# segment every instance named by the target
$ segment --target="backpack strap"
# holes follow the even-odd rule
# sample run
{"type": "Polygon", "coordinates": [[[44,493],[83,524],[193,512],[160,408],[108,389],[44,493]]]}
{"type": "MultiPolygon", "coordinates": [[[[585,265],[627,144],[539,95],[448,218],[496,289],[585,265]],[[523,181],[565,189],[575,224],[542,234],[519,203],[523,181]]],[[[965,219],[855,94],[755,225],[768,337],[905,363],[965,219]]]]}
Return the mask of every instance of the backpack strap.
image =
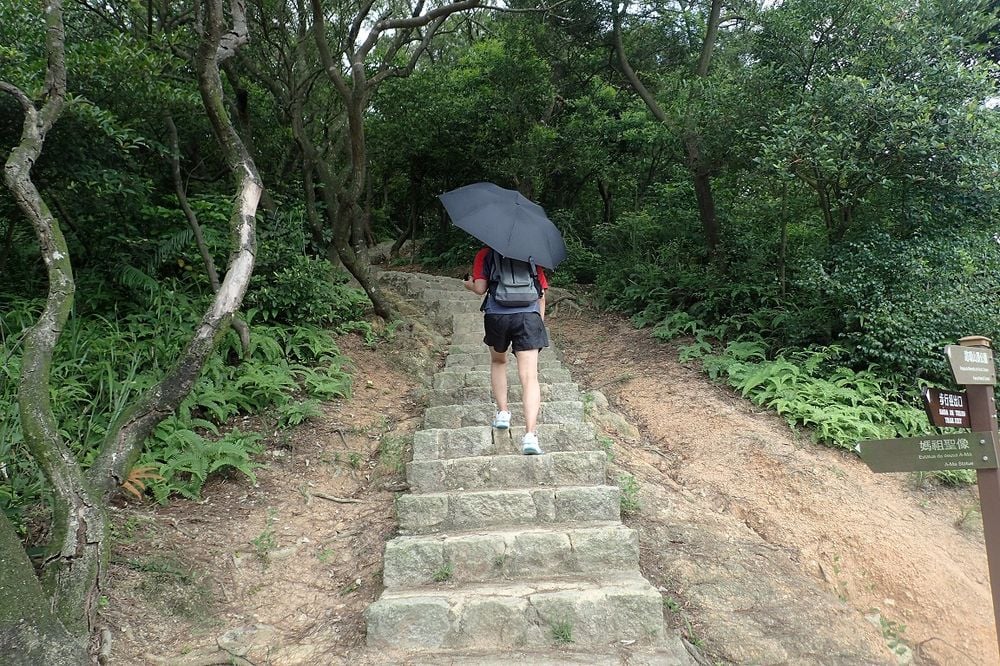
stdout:
{"type": "Polygon", "coordinates": [[[531,274],[533,281],[535,287],[538,293],[538,297],[541,298],[544,293],[541,287],[540,279],[539,279],[537,267],[535,261],[533,257],[529,257],[529,263],[531,270],[531,274]]]}

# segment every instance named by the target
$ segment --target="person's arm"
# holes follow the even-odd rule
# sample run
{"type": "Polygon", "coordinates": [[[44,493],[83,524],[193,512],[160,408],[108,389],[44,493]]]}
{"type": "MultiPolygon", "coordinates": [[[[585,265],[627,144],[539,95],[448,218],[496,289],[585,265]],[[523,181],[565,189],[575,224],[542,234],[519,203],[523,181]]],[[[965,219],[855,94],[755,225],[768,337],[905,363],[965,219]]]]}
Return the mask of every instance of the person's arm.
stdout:
{"type": "Polygon", "coordinates": [[[486,293],[488,285],[487,281],[483,279],[474,279],[470,276],[467,276],[462,285],[468,290],[473,292],[478,295],[483,295],[486,293]]]}
{"type": "Polygon", "coordinates": [[[485,294],[488,289],[488,283],[485,272],[485,259],[488,249],[483,247],[477,254],[474,260],[471,276],[467,274],[464,279],[463,285],[467,290],[471,291],[480,296],[485,294]]]}
{"type": "Polygon", "coordinates": [[[546,312],[546,294],[548,287],[547,277],[544,270],[540,266],[538,269],[539,287],[541,291],[541,295],[538,302],[539,306],[539,312],[542,320],[544,321],[546,312]]]}

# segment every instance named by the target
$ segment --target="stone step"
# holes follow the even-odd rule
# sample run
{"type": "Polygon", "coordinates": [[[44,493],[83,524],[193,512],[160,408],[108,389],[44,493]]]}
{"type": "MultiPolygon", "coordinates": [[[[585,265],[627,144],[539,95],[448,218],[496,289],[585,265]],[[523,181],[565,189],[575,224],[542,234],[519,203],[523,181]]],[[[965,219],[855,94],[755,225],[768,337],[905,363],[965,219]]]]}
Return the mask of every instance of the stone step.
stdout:
{"type": "Polygon", "coordinates": [[[463,289],[461,281],[457,279],[431,275],[389,271],[384,271],[378,275],[378,279],[407,295],[417,297],[424,291],[428,289],[449,290],[458,290],[463,289]]]}
{"type": "Polygon", "coordinates": [[[638,649],[630,648],[622,650],[613,645],[583,649],[572,646],[560,646],[557,651],[543,649],[531,650],[504,650],[501,655],[490,649],[470,650],[434,650],[432,655],[410,652],[390,657],[384,648],[382,654],[389,658],[384,663],[400,664],[405,663],[409,666],[509,666],[513,664],[527,664],[531,666],[701,666],[708,662],[696,660],[687,650],[679,635],[669,632],[664,639],[665,645],[638,649]]]}
{"type": "Polygon", "coordinates": [[[535,581],[531,583],[499,585],[487,583],[434,589],[389,589],[366,611],[368,647],[435,648],[487,648],[500,650],[523,647],[558,647],[570,641],[577,646],[601,646],[620,641],[635,641],[637,646],[658,645],[665,639],[661,596],[649,583],[637,575],[612,579],[535,581]]]}
{"type": "MultiPolygon", "coordinates": [[[[540,379],[544,376],[550,383],[562,381],[572,381],[569,372],[561,362],[555,359],[539,360],[537,371],[540,379]],[[564,370],[566,379],[554,380],[551,378],[560,372],[564,370]]],[[[484,362],[472,365],[457,365],[444,367],[440,372],[466,371],[471,372],[490,372],[492,366],[487,359],[484,362]]],[[[516,363],[512,362],[506,363],[507,375],[510,379],[515,379],[519,377],[516,363]]]]}
{"type": "Polygon", "coordinates": [[[604,484],[607,480],[606,469],[607,455],[600,451],[556,452],[540,456],[508,455],[481,456],[440,460],[414,460],[407,464],[407,478],[411,492],[439,492],[443,491],[515,488],[525,488],[537,486],[579,486],[604,484]]]}
{"type": "MultiPolygon", "coordinates": [[[[520,454],[520,441],[524,433],[524,426],[516,426],[505,432],[492,429],[489,425],[479,425],[454,429],[427,429],[415,431],[413,441],[413,459],[446,459],[479,456],[520,454]]],[[[544,452],[600,450],[593,426],[585,423],[570,423],[566,424],[539,424],[536,432],[544,452]]]]}
{"type": "Polygon", "coordinates": [[[572,487],[450,492],[402,495],[397,498],[396,509],[401,535],[424,534],[453,530],[472,530],[498,526],[537,525],[556,523],[606,521],[620,520],[620,492],[618,486],[578,486],[572,487]]]}
{"type": "MultiPolygon", "coordinates": [[[[485,386],[490,386],[490,372],[488,367],[480,369],[470,369],[460,368],[447,370],[436,373],[433,378],[433,389],[485,386]]],[[[544,367],[539,369],[539,381],[543,383],[568,383],[573,381],[570,373],[566,368],[552,367],[544,367]]],[[[518,378],[516,366],[512,364],[508,364],[507,374],[508,378],[508,384],[512,385],[518,378]]]]}
{"type": "MultiPolygon", "coordinates": [[[[493,404],[492,392],[489,385],[481,386],[444,389],[433,389],[428,393],[429,406],[439,406],[482,403],[493,404]]],[[[581,401],[578,385],[570,382],[553,384],[545,383],[539,383],[540,392],[542,401],[581,401]]],[[[508,384],[508,399],[512,401],[521,401],[523,389],[518,382],[508,384]]]]}
{"type": "MultiPolygon", "coordinates": [[[[490,359],[488,347],[482,341],[483,334],[480,330],[475,341],[471,343],[451,344],[447,349],[448,355],[471,354],[475,354],[482,353],[487,361],[490,359]]],[[[559,360],[563,360],[562,352],[554,345],[550,341],[550,346],[543,349],[541,353],[541,357],[554,357],[559,360]]],[[[508,351],[509,362],[516,362],[516,358],[512,352],[508,351]]]]}
{"type": "MultiPolygon", "coordinates": [[[[484,366],[488,369],[491,362],[490,356],[484,345],[481,353],[461,354],[449,354],[445,363],[445,369],[452,369],[484,366]]],[[[540,354],[538,361],[538,369],[551,368],[557,368],[562,367],[562,363],[554,355],[544,354],[540,354]]],[[[512,366],[516,368],[517,362],[515,357],[510,356],[507,363],[508,366],[512,366]]]]}
{"type": "Polygon", "coordinates": [[[386,588],[429,585],[446,577],[449,582],[482,582],[568,576],[584,574],[639,571],[638,537],[636,532],[619,523],[592,526],[509,529],[484,533],[398,537],[388,542],[385,553],[383,581],[386,588]]]}
{"type": "Polygon", "coordinates": [[[450,315],[459,314],[472,314],[479,313],[480,319],[480,328],[482,328],[481,317],[481,298],[477,297],[463,297],[460,293],[454,292],[449,292],[445,295],[429,296],[429,291],[424,291],[419,299],[427,308],[437,310],[442,313],[446,313],[450,315]]]}
{"type": "MultiPolygon", "coordinates": [[[[494,405],[487,403],[480,404],[446,405],[426,408],[424,416],[424,428],[457,428],[491,423],[495,413],[494,405]]],[[[569,423],[582,422],[584,415],[583,401],[552,401],[541,403],[537,423],[569,423]]],[[[508,408],[512,415],[512,424],[520,426],[524,424],[522,403],[508,402],[508,408]]]]}

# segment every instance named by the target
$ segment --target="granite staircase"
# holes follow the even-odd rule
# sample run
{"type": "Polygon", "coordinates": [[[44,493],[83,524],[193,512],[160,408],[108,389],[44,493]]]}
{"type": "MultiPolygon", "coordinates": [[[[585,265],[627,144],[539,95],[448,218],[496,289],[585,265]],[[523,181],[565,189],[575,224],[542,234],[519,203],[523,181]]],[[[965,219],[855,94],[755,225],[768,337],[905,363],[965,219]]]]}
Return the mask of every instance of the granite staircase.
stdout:
{"type": "Polygon", "coordinates": [[[385,546],[383,595],[366,611],[368,647],[427,657],[455,658],[442,663],[483,663],[516,652],[521,662],[689,664],[690,659],[677,636],[665,630],[661,595],[639,572],[638,535],[620,522],[620,489],[607,483],[606,454],[598,446],[593,428],[584,422],[584,407],[577,387],[551,347],[541,353],[539,370],[542,396],[538,433],[544,456],[521,456],[519,442],[524,431],[515,358],[509,359],[511,430],[493,430],[489,425],[495,409],[490,392],[488,351],[482,342],[482,317],[479,298],[463,289],[459,280],[419,274],[384,272],[379,279],[399,292],[422,301],[439,323],[453,335],[445,367],[435,375],[422,428],[413,437],[413,459],[406,468],[410,491],[396,500],[400,535],[385,546]]]}

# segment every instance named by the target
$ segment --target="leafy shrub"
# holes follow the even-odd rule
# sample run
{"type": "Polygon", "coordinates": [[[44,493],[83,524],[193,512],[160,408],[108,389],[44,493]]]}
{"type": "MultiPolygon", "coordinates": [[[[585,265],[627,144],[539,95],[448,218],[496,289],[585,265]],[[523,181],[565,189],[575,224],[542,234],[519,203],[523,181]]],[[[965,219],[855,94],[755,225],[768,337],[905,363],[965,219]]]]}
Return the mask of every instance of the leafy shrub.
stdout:
{"type": "MultiPolygon", "coordinates": [[[[790,426],[808,425],[816,441],[852,451],[860,440],[915,436],[931,431],[924,411],[912,404],[913,398],[900,392],[894,381],[881,377],[872,370],[856,371],[835,363],[846,356],[844,349],[833,346],[794,351],[766,361],[761,343],[730,343],[722,354],[704,359],[706,370],[714,377],[724,376],[727,382],[755,404],[771,408],[784,417],[790,426]]],[[[959,481],[967,475],[943,474],[939,477],[948,482],[959,481]]]]}
{"type": "Polygon", "coordinates": [[[155,498],[161,503],[165,503],[173,492],[192,500],[200,499],[201,490],[210,475],[218,471],[230,469],[237,471],[249,478],[251,482],[257,482],[253,471],[259,465],[253,461],[253,456],[262,452],[262,435],[234,430],[215,440],[206,439],[190,429],[178,419],[169,419],[160,424],[153,438],[158,445],[140,458],[140,464],[157,467],[163,478],[150,484],[155,498]]]}
{"type": "Polygon", "coordinates": [[[297,325],[332,325],[336,327],[362,318],[368,301],[363,291],[348,286],[346,274],[334,272],[329,261],[296,255],[289,259],[287,264],[270,272],[254,272],[246,297],[246,304],[257,311],[264,322],[297,325]]]}
{"type": "Polygon", "coordinates": [[[878,365],[884,372],[905,377],[921,376],[937,382],[951,382],[942,351],[944,345],[951,344],[964,335],[976,334],[997,338],[1000,333],[1000,314],[995,293],[988,286],[1000,283],[1000,246],[990,234],[967,228],[960,235],[943,229],[932,236],[917,236],[897,241],[884,234],[871,234],[839,247],[828,269],[814,267],[810,284],[818,298],[829,302],[838,313],[840,334],[857,366],[878,365]]]}
{"type": "Polygon", "coordinates": [[[292,206],[288,211],[269,218],[259,225],[259,241],[255,267],[245,299],[245,307],[256,311],[257,318],[264,323],[339,327],[363,317],[368,301],[363,291],[348,286],[349,276],[342,271],[335,271],[329,261],[308,255],[301,210],[292,206]]]}

